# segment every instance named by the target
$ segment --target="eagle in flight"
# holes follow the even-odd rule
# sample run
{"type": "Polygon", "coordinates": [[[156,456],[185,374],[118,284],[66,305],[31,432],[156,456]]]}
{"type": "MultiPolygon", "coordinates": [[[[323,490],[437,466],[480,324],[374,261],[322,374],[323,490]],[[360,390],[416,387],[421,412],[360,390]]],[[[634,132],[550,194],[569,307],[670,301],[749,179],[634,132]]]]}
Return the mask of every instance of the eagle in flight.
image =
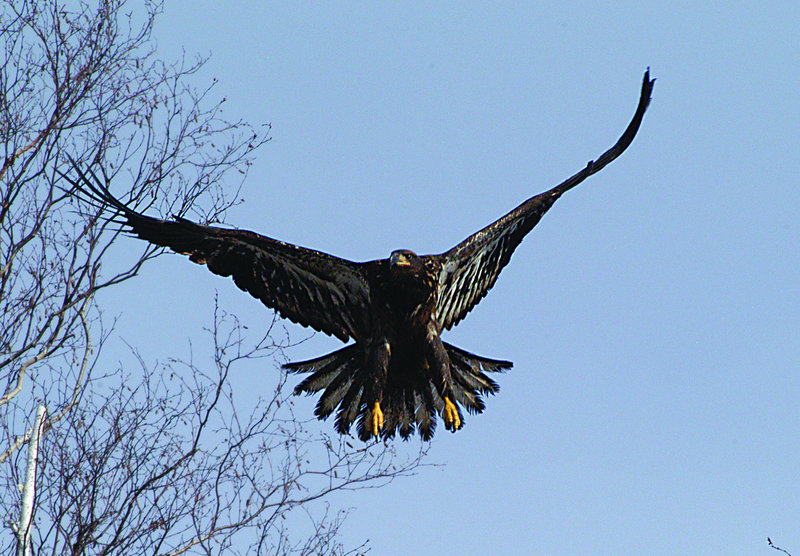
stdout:
{"type": "Polygon", "coordinates": [[[647,70],[644,74],[638,106],[629,125],[615,145],[563,183],[528,200],[446,252],[433,255],[419,255],[407,249],[393,251],[388,259],[354,262],[247,231],[198,224],[178,216],[164,220],[143,215],[116,199],[90,169],[84,172],[73,162],[78,178],[61,175],[74,186],[73,194],[115,212],[110,219],[119,222],[132,234],[155,245],[167,247],[219,275],[232,277],[236,285],[288,320],[351,343],[331,353],[310,360],[285,364],[286,370],[310,374],[295,387],[295,394],[322,392],[314,414],[324,420],[336,411],[335,429],[346,435],[356,419],[358,436],[365,441],[373,437],[392,438],[397,431],[404,440],[417,431],[425,441],[433,437],[439,413],[447,430],[456,431],[464,425],[463,408],[472,413],[481,413],[485,407],[481,395],[497,393],[499,387],[488,374],[510,369],[512,362],[481,357],[443,341],[440,334],[458,324],[492,288],[516,247],[560,196],[617,158],[633,141],[649,103],[654,83],[647,70]]]}

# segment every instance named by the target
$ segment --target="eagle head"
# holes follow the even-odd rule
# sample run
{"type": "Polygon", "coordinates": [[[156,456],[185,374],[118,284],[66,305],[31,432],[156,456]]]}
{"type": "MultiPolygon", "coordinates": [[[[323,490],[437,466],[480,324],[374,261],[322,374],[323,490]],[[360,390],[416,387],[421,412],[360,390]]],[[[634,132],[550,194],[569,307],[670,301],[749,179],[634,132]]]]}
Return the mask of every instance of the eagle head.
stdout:
{"type": "Polygon", "coordinates": [[[403,249],[405,250],[396,250],[392,252],[389,261],[390,268],[393,270],[403,270],[412,268],[418,266],[419,262],[419,257],[413,251],[403,249]]]}

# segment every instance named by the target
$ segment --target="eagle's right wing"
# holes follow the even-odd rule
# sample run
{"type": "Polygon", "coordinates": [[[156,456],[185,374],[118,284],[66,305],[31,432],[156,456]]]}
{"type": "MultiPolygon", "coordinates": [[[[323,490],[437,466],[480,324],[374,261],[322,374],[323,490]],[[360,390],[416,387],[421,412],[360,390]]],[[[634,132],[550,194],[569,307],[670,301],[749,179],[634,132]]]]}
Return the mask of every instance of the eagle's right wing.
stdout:
{"type": "Polygon", "coordinates": [[[248,231],[201,225],[177,216],[171,221],[148,217],[133,210],[114,197],[90,170],[91,179],[73,162],[78,179],[62,174],[75,188],[75,192],[91,201],[116,211],[118,220],[139,238],[189,256],[191,261],[205,265],[215,274],[232,277],[237,286],[289,320],[346,341],[350,338],[359,339],[369,334],[371,317],[369,285],[362,264],[280,241],[248,231]]]}
{"type": "Polygon", "coordinates": [[[619,156],[631,143],[638,130],[650,100],[654,81],[650,79],[649,68],[644,75],[638,106],[631,122],[615,145],[582,170],[552,189],[529,199],[501,218],[468,238],[450,250],[437,256],[442,265],[439,283],[436,313],[437,321],[442,330],[450,328],[459,322],[488,292],[495,283],[501,271],[508,263],[513,252],[527,234],[561,195],[604,167],[619,156]]]}

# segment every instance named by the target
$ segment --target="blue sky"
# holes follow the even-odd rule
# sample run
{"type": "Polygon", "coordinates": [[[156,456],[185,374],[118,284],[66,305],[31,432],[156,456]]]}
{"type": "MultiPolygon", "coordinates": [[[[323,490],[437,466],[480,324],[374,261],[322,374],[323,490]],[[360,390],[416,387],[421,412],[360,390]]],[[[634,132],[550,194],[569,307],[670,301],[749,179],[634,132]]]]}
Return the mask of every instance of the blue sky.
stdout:
{"type": "MultiPolygon", "coordinates": [[[[373,554],[630,554],[773,554],[765,538],[800,553],[800,279],[799,104],[800,3],[730,3],[564,2],[554,8],[533,3],[341,4],[170,2],[156,32],[163,57],[199,52],[213,56],[197,83],[217,77],[228,117],[272,124],[272,141],[262,149],[242,192],[247,202],[229,213],[229,223],[357,261],[384,257],[398,247],[425,253],[441,253],[529,197],[563,180],[613,144],[632,116],[646,66],[657,79],[651,106],[633,146],[617,161],[563,197],[522,244],[490,294],[445,340],[476,353],[515,361],[514,369],[499,378],[501,392],[457,434],[436,434],[429,461],[443,464],[379,489],[344,495],[332,502],[354,508],[344,528],[345,541],[354,546],[369,538],[373,554]]],[[[123,313],[119,328],[135,346],[141,322],[181,322],[211,315],[214,292],[251,327],[269,320],[269,313],[237,288],[175,256],[151,264],[142,281],[169,273],[176,286],[123,313]]],[[[318,336],[287,353],[293,361],[337,348],[336,340],[318,336]]],[[[186,341],[184,327],[165,326],[156,335],[163,344],[186,341]]],[[[241,384],[258,385],[261,362],[241,384]]],[[[286,324],[293,339],[307,337],[307,330],[286,324]]],[[[310,414],[314,398],[298,401],[310,414]]]]}

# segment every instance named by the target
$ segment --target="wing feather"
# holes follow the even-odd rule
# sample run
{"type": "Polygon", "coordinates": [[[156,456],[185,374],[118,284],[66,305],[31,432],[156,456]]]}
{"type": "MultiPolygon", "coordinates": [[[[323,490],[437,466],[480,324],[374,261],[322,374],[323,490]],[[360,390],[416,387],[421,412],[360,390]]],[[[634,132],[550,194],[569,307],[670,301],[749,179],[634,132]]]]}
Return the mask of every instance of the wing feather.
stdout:
{"type": "Polygon", "coordinates": [[[501,218],[468,238],[450,250],[437,256],[443,264],[439,279],[436,313],[437,321],[442,330],[451,328],[466,316],[494,285],[501,271],[508,263],[514,250],[561,195],[604,167],[619,156],[631,143],[637,132],[650,101],[654,80],[650,80],[649,69],[644,74],[638,106],[630,123],[616,144],[594,161],[590,161],[584,169],[550,190],[529,199],[501,218]]]}
{"type": "Polygon", "coordinates": [[[73,162],[79,178],[75,179],[62,174],[75,188],[75,193],[96,205],[108,206],[117,212],[112,220],[120,222],[139,238],[189,256],[193,262],[206,265],[212,273],[231,278],[237,286],[293,322],[336,337],[344,341],[363,338],[370,329],[370,291],[363,264],[342,259],[317,251],[290,244],[248,231],[201,225],[177,216],[168,221],[143,215],[116,199],[89,169],[92,180],[73,162]]]}

